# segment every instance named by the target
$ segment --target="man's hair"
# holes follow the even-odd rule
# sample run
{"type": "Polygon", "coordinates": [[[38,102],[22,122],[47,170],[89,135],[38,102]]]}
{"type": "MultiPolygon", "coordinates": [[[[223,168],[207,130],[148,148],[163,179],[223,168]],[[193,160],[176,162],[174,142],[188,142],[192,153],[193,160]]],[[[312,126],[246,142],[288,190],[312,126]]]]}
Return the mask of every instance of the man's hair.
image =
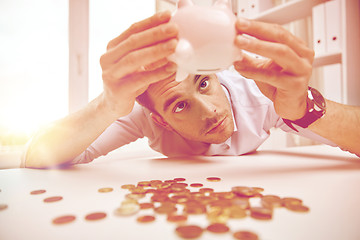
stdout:
{"type": "Polygon", "coordinates": [[[150,97],[147,90],[140,95],[136,98],[136,101],[142,106],[146,108],[152,112],[158,114],[156,110],[155,109],[154,103],[152,99],[150,97]]]}

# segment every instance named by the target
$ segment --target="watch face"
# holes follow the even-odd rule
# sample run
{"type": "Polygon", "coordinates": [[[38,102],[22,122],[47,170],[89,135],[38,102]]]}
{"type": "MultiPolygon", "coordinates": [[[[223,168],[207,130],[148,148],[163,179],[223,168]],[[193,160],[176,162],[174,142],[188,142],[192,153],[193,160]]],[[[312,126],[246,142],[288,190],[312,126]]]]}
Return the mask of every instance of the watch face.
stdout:
{"type": "Polygon", "coordinates": [[[311,94],[314,100],[314,104],[319,108],[321,109],[319,110],[325,110],[326,106],[326,103],[324,98],[323,97],[320,92],[313,88],[310,89],[311,93],[311,94]]]}

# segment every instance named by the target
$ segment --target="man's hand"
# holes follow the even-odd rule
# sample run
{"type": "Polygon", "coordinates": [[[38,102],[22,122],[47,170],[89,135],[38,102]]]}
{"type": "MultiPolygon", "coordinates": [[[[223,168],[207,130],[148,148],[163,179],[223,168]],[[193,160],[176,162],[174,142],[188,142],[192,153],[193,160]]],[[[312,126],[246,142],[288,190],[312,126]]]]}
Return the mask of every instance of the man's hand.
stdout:
{"type": "Polygon", "coordinates": [[[159,81],[174,77],[176,66],[168,61],[167,57],[174,52],[176,47],[178,30],[176,26],[169,22],[171,16],[171,12],[161,12],[149,18],[134,24],[127,30],[119,36],[109,42],[106,53],[101,56],[100,62],[103,72],[102,76],[104,85],[104,90],[103,97],[110,110],[119,117],[126,115],[131,112],[137,96],[144,92],[150,84],[159,81]]]}
{"type": "Polygon", "coordinates": [[[240,18],[236,23],[236,27],[238,34],[235,43],[239,48],[266,58],[257,58],[244,54],[243,59],[234,63],[235,69],[243,76],[254,80],[264,95],[274,102],[276,112],[283,118],[294,120],[301,118],[305,114],[307,91],[309,79],[312,73],[312,65],[314,57],[314,51],[308,48],[304,42],[290,33],[279,25],[248,20],[240,18]]]}

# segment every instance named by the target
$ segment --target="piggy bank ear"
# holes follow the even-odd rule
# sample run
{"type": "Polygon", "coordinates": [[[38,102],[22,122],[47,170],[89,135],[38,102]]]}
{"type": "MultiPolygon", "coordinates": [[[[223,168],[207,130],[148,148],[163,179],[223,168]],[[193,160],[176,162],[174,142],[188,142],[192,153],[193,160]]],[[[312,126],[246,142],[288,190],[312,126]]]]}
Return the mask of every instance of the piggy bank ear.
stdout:
{"type": "Polygon", "coordinates": [[[213,5],[213,6],[218,7],[224,8],[231,9],[230,1],[228,0],[217,0],[213,5]]]}
{"type": "Polygon", "coordinates": [[[192,6],[193,4],[194,3],[190,0],[179,0],[178,3],[178,8],[179,8],[187,6],[192,6]]]}
{"type": "Polygon", "coordinates": [[[186,71],[180,68],[178,68],[176,74],[175,80],[178,82],[180,82],[184,80],[188,77],[189,73],[186,71]]]}

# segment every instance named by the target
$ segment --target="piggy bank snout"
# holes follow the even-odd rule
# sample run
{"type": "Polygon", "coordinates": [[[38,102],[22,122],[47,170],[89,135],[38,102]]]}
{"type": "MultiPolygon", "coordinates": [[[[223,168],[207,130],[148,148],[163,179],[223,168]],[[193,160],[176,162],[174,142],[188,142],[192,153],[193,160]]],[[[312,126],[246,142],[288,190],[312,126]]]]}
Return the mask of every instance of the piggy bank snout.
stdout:
{"type": "Polygon", "coordinates": [[[174,54],[168,58],[178,65],[178,74],[180,71],[182,75],[189,74],[209,74],[218,72],[231,66],[238,54],[234,42],[236,35],[235,24],[236,18],[230,10],[223,9],[212,7],[207,7],[193,6],[179,9],[173,16],[171,20],[178,25],[179,31],[179,41],[174,54]]]}

